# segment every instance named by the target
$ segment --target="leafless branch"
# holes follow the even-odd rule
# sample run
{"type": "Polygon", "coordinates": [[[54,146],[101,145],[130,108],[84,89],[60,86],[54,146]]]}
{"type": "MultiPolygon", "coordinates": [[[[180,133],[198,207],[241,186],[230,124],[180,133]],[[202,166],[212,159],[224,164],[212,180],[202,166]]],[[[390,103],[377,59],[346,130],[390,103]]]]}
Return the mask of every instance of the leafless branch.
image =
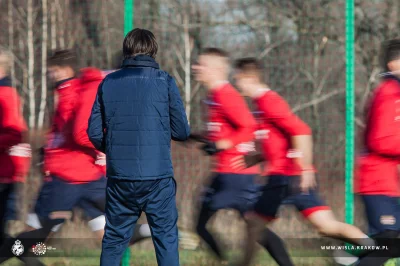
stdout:
{"type": "Polygon", "coordinates": [[[183,86],[184,84],[184,82],[182,78],[176,68],[174,68],[172,69],[173,73],[173,74],[179,85],[179,86],[183,86]]]}
{"type": "Polygon", "coordinates": [[[343,89],[334,90],[318,98],[315,98],[308,102],[301,104],[298,105],[293,108],[293,112],[298,112],[311,106],[319,104],[327,100],[336,95],[345,93],[345,90],[343,89]]]}
{"type": "Polygon", "coordinates": [[[270,45],[264,49],[264,50],[259,56],[260,60],[261,59],[265,57],[274,49],[280,46],[289,40],[286,40],[288,39],[280,41],[279,41],[270,45]]]}
{"type": "Polygon", "coordinates": [[[363,120],[358,117],[355,117],[355,121],[356,125],[362,128],[366,128],[366,125],[363,121],[363,120]]]}
{"type": "Polygon", "coordinates": [[[367,82],[365,90],[361,99],[361,102],[360,107],[363,108],[364,108],[365,105],[369,96],[371,91],[372,85],[376,80],[376,78],[379,73],[379,68],[375,67],[371,73],[367,82]]]}
{"type": "Polygon", "coordinates": [[[195,97],[200,90],[201,86],[200,83],[196,83],[192,92],[192,93],[190,101],[193,101],[195,97]]]}

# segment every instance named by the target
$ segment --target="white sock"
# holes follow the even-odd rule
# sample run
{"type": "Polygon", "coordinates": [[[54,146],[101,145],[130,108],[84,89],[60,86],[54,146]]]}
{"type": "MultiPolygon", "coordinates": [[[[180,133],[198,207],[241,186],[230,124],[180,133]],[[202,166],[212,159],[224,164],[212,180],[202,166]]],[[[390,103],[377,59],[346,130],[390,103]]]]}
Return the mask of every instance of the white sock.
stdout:
{"type": "Polygon", "coordinates": [[[150,228],[148,224],[144,224],[140,226],[139,231],[140,236],[145,237],[149,237],[151,236],[151,232],[150,228]]]}

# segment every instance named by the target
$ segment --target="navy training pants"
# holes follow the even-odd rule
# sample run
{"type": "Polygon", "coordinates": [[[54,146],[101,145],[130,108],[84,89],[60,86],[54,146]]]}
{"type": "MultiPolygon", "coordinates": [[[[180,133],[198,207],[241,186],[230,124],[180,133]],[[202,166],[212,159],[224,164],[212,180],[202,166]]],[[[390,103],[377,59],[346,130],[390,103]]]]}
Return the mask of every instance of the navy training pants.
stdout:
{"type": "Polygon", "coordinates": [[[150,226],[158,264],[160,266],[179,266],[178,239],[178,230],[177,226],[178,214],[176,204],[176,184],[174,178],[169,178],[146,181],[132,181],[120,180],[112,178],[108,178],[106,193],[106,210],[105,208],[106,221],[105,232],[102,243],[101,266],[119,266],[124,252],[128,245],[133,233],[134,228],[142,212],[146,213],[147,219],[150,226]]]}

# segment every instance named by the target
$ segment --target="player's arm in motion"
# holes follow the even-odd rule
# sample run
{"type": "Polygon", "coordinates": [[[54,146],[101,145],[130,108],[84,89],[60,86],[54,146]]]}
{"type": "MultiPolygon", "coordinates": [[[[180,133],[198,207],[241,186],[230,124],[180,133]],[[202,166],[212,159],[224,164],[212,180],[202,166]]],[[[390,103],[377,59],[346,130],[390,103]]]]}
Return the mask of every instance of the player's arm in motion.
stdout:
{"type": "Polygon", "coordinates": [[[263,97],[259,99],[259,109],[263,112],[265,117],[276,127],[283,131],[286,135],[290,136],[292,150],[289,151],[288,156],[290,156],[294,159],[301,170],[301,180],[300,187],[304,193],[310,189],[315,188],[316,184],[313,163],[313,149],[312,132],[309,126],[291,111],[290,107],[284,99],[275,92],[269,91],[270,97],[263,97]]]}
{"type": "Polygon", "coordinates": [[[11,93],[7,99],[0,98],[0,112],[1,116],[0,121],[0,129],[1,127],[0,136],[0,152],[8,151],[11,147],[20,143],[21,143],[23,134],[22,129],[18,122],[20,118],[18,110],[19,110],[17,102],[17,95],[15,91],[15,94],[11,93]]]}
{"type": "Polygon", "coordinates": [[[230,135],[225,137],[214,142],[207,141],[207,137],[197,134],[192,134],[190,139],[197,141],[207,143],[202,148],[208,155],[213,155],[218,152],[231,149],[237,145],[254,139],[254,132],[256,128],[256,123],[243,98],[237,93],[230,93],[222,95],[220,94],[215,99],[220,104],[223,114],[227,121],[235,127],[235,131],[230,135]]]}
{"type": "Polygon", "coordinates": [[[219,150],[227,150],[232,148],[241,143],[253,140],[254,138],[254,132],[256,129],[256,122],[243,98],[239,95],[241,94],[234,92],[236,93],[232,93],[224,95],[220,94],[217,100],[222,105],[222,110],[227,120],[235,127],[235,131],[229,136],[216,142],[216,148],[219,150]]]}
{"type": "MultiPolygon", "coordinates": [[[[290,108],[283,98],[273,92],[270,93],[274,93],[272,97],[268,97],[268,99],[264,104],[260,104],[267,117],[272,119],[273,123],[279,128],[291,136],[292,147],[294,148],[292,156],[301,168],[302,172],[302,179],[301,187],[303,191],[316,187],[315,186],[314,170],[312,160],[312,138],[310,128],[299,118],[291,112],[290,108]]],[[[307,217],[313,225],[317,228],[320,234],[341,239],[346,239],[355,244],[364,244],[367,242],[363,241],[367,236],[354,226],[343,223],[336,220],[331,210],[320,210],[307,217]]],[[[291,153],[289,152],[289,157],[291,153]]]]}
{"type": "MultiPolygon", "coordinates": [[[[262,111],[266,111],[265,115],[271,119],[276,126],[291,136],[291,139],[294,150],[292,155],[297,164],[301,167],[302,174],[301,187],[304,193],[308,189],[312,189],[316,186],[314,175],[314,171],[312,161],[312,142],[311,131],[309,127],[295,115],[291,111],[288,105],[278,94],[274,93],[273,97],[268,97],[268,101],[259,106],[264,106],[262,111]]],[[[368,237],[356,227],[348,224],[337,221],[332,211],[328,209],[326,210],[320,210],[313,213],[307,217],[311,223],[315,226],[321,235],[329,236],[334,238],[345,239],[353,244],[361,245],[374,243],[371,241],[365,241],[368,237]]]]}

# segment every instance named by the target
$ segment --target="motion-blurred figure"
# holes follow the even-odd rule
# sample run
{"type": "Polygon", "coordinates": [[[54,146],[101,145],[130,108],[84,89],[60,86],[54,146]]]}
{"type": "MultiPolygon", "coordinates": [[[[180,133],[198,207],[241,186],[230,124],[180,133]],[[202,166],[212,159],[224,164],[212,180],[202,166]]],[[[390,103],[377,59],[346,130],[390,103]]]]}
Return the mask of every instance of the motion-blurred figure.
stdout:
{"type": "Polygon", "coordinates": [[[360,261],[359,265],[381,265],[390,258],[400,256],[398,241],[390,241],[400,237],[400,184],[398,167],[400,155],[400,112],[400,39],[385,42],[383,46],[382,67],[385,71],[382,81],[375,90],[369,103],[364,140],[364,153],[359,157],[355,182],[355,192],[360,195],[364,203],[368,224],[369,234],[376,239],[379,245],[389,245],[389,250],[382,250],[371,253],[360,261]]]}
{"type": "MultiPolygon", "coordinates": [[[[230,69],[229,56],[225,51],[217,48],[207,48],[200,54],[197,64],[193,65],[193,69],[197,81],[201,82],[208,90],[207,102],[208,106],[207,133],[203,136],[205,144],[201,147],[207,155],[212,156],[214,165],[211,176],[204,185],[204,190],[201,196],[201,207],[196,229],[201,238],[206,242],[213,252],[225,264],[227,258],[206,227],[208,222],[220,209],[235,209],[244,217],[247,212],[251,210],[258,197],[259,187],[256,183],[256,177],[259,172],[259,167],[244,169],[235,169],[231,167],[231,160],[237,156],[245,154],[254,150],[254,132],[256,128],[256,123],[246,103],[239,93],[228,81],[228,77],[230,69]]],[[[247,235],[251,236],[250,225],[247,229],[247,235]]],[[[248,237],[249,243],[253,241],[248,237]]]]}
{"type": "Polygon", "coordinates": [[[14,239],[10,238],[0,251],[2,258],[1,262],[12,256],[11,247],[18,238],[28,250],[19,258],[29,265],[42,265],[37,259],[32,257],[29,248],[40,242],[44,242],[51,232],[57,232],[65,220],[71,219],[73,208],[78,207],[82,208],[88,220],[89,226],[101,239],[105,224],[104,212],[106,179],[104,175],[104,165],[99,165],[101,156],[93,147],[81,145],[87,137],[86,131],[88,119],[98,86],[103,77],[99,70],[84,70],[81,78],[77,78],[77,59],[74,53],[68,50],[56,51],[48,61],[50,77],[56,86],[56,94],[58,99],[52,125],[44,151],[44,159],[43,170],[45,177],[33,212],[28,214],[27,222],[28,231],[20,234],[14,239]],[[97,78],[93,77],[93,73],[97,74],[97,78]],[[94,81],[94,84],[89,84],[89,81],[94,81]],[[89,100],[91,104],[84,102],[89,100]],[[88,88],[87,93],[84,88],[88,88]]]}
{"type": "MultiPolygon", "coordinates": [[[[335,217],[332,211],[318,196],[315,177],[315,169],[313,164],[312,133],[310,127],[291,111],[290,107],[285,100],[262,81],[262,67],[256,58],[245,58],[237,61],[235,65],[235,78],[238,88],[247,96],[251,97],[260,114],[260,128],[258,136],[262,143],[262,153],[258,160],[253,160],[253,163],[248,163],[250,159],[243,157],[238,157],[237,166],[249,167],[258,161],[267,161],[265,176],[269,183],[263,188],[263,193],[254,207],[254,215],[248,217],[260,230],[257,234],[259,243],[268,249],[275,244],[265,231],[265,225],[273,221],[276,217],[280,204],[292,204],[318,230],[321,235],[347,241],[352,244],[364,246],[372,246],[376,243],[355,226],[340,222],[335,217]]],[[[249,253],[247,258],[243,265],[249,265],[251,257],[249,253]]],[[[293,265],[287,261],[284,265],[293,265]]]]}
{"type": "Polygon", "coordinates": [[[13,59],[11,53],[0,47],[0,178],[0,243],[4,243],[5,237],[7,211],[9,218],[14,218],[11,213],[15,211],[13,202],[15,198],[13,195],[15,188],[17,182],[22,182],[29,167],[30,149],[29,145],[22,145],[23,136],[27,129],[21,111],[21,103],[16,89],[11,87],[11,80],[8,75],[13,59]],[[28,162],[24,162],[24,158],[28,158],[28,162]]]}

